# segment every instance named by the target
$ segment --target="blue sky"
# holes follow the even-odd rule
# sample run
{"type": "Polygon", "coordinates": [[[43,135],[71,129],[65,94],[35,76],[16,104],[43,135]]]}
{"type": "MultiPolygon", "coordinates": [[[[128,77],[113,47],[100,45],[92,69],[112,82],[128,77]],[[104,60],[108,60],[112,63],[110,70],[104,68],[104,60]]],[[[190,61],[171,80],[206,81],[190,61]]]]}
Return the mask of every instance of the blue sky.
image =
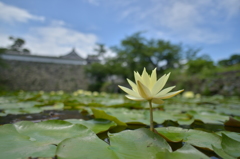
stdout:
{"type": "Polygon", "coordinates": [[[150,38],[168,40],[176,44],[181,43],[185,46],[198,48],[202,49],[199,55],[203,54],[207,54],[215,61],[227,58],[234,53],[240,53],[240,0],[201,0],[197,1],[191,0],[70,0],[7,0],[0,0],[0,46],[5,47],[12,43],[8,39],[9,36],[19,37],[25,39],[26,43],[25,47],[30,49],[33,54],[55,56],[63,55],[71,51],[74,46],[79,54],[85,58],[88,54],[92,54],[96,43],[102,43],[108,47],[119,45],[121,40],[139,31],[144,31],[143,36],[150,38]]]}

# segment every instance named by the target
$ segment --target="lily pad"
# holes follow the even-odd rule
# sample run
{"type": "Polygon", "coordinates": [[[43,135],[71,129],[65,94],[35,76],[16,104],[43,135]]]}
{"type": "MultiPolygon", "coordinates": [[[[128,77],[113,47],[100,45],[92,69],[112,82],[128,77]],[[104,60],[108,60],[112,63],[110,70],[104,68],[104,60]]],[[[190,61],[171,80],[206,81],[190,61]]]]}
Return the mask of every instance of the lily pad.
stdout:
{"type": "Polygon", "coordinates": [[[0,158],[14,159],[18,158],[39,157],[54,157],[56,149],[56,145],[60,143],[64,139],[72,137],[81,136],[81,137],[85,136],[89,137],[96,134],[84,126],[79,124],[72,124],[68,122],[64,121],[56,120],[50,120],[42,122],[38,123],[35,123],[27,121],[24,121],[13,124],[7,124],[0,127],[0,158]]]}
{"type": "Polygon", "coordinates": [[[237,141],[231,138],[224,134],[222,134],[222,142],[221,144],[224,151],[228,154],[234,157],[240,157],[240,142],[237,141]]]}
{"type": "Polygon", "coordinates": [[[194,114],[194,119],[200,120],[205,123],[218,124],[225,124],[223,123],[229,119],[229,117],[228,116],[222,115],[215,113],[201,112],[202,113],[198,113],[194,114]]]}
{"type": "Polygon", "coordinates": [[[121,121],[115,117],[106,113],[105,111],[93,108],[91,109],[93,113],[95,118],[98,119],[106,119],[112,121],[113,121],[119,126],[115,128],[116,131],[120,131],[125,129],[127,126],[127,124],[121,121]]]}
{"type": "Polygon", "coordinates": [[[52,157],[55,155],[56,147],[55,145],[49,144],[41,144],[35,141],[32,141],[30,137],[25,135],[23,135],[17,132],[14,126],[15,125],[7,124],[5,125],[0,127],[0,158],[5,159],[27,158],[30,157],[52,157]]]}
{"type": "Polygon", "coordinates": [[[114,159],[124,158],[133,159],[137,159],[156,158],[156,154],[159,152],[168,150],[170,152],[172,151],[171,148],[165,140],[160,136],[156,134],[145,128],[141,128],[133,131],[129,130],[114,134],[110,134],[109,137],[110,141],[110,145],[109,145],[95,136],[89,137],[79,137],[67,139],[61,142],[58,146],[56,154],[59,159],[75,159],[80,158],[91,159],[95,158],[114,159]]]}
{"type": "Polygon", "coordinates": [[[221,132],[216,132],[216,134],[220,135],[221,137],[223,133],[224,134],[233,139],[239,142],[240,142],[240,133],[225,131],[219,131],[221,132]]]}
{"type": "Polygon", "coordinates": [[[101,119],[95,119],[84,121],[86,120],[78,119],[68,119],[64,121],[67,121],[74,124],[80,124],[85,126],[95,132],[96,134],[99,133],[109,130],[112,127],[114,127],[118,125],[114,122],[109,120],[101,119]]]}
{"type": "Polygon", "coordinates": [[[166,127],[168,128],[163,127],[161,128],[156,128],[157,132],[166,138],[168,140],[172,142],[180,142],[182,141],[188,143],[197,147],[205,148],[211,150],[213,150],[212,145],[219,148],[220,146],[221,148],[221,137],[215,134],[202,131],[198,130],[184,129],[176,127],[166,127]]]}
{"type": "Polygon", "coordinates": [[[15,127],[18,132],[24,135],[26,135],[39,142],[47,144],[57,144],[63,140],[67,138],[81,135],[83,136],[95,134],[86,127],[82,125],[78,124],[73,124],[65,121],[59,120],[49,120],[42,122],[38,123],[34,123],[29,121],[22,121],[14,124],[15,127]]]}
{"type": "Polygon", "coordinates": [[[166,150],[165,152],[158,152],[156,156],[159,159],[209,159],[209,157],[202,153],[192,146],[190,144],[186,143],[184,146],[177,150],[173,152],[170,152],[166,150]]]}
{"type": "Polygon", "coordinates": [[[116,117],[117,118],[121,121],[128,124],[138,124],[149,125],[149,121],[146,116],[146,114],[149,114],[149,111],[141,110],[131,110],[124,108],[107,108],[102,110],[106,111],[105,112],[111,115],[116,117]]]}
{"type": "Polygon", "coordinates": [[[224,159],[237,159],[235,157],[231,156],[225,152],[222,148],[217,148],[213,146],[213,149],[215,153],[224,159]]]}

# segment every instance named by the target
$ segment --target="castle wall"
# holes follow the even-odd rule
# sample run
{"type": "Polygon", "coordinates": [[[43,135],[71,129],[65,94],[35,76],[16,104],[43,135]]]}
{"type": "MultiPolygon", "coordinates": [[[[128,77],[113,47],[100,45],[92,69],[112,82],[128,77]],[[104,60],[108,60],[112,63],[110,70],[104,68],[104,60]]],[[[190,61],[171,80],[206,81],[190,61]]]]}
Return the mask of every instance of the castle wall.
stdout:
{"type": "Polygon", "coordinates": [[[84,65],[61,64],[59,63],[47,63],[35,62],[25,61],[9,60],[5,60],[7,66],[4,68],[0,68],[0,89],[15,90],[20,90],[37,91],[41,90],[46,91],[55,91],[59,90],[68,91],[74,91],[78,89],[87,89],[88,84],[86,78],[84,74],[84,65]]]}

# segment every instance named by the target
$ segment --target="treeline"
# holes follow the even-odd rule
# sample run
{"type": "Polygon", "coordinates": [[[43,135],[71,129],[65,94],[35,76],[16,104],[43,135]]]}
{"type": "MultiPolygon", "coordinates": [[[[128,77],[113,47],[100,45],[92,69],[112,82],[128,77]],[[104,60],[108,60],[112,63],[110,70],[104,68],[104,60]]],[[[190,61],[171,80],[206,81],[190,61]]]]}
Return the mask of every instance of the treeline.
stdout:
{"type": "MultiPolygon", "coordinates": [[[[122,40],[119,46],[115,46],[110,49],[115,53],[114,57],[109,58],[102,56],[104,61],[100,63],[93,63],[86,67],[86,73],[91,80],[90,81],[89,89],[93,91],[105,91],[116,92],[118,91],[117,84],[125,84],[126,78],[133,80],[133,71],[142,71],[144,66],[149,71],[155,68],[157,68],[159,75],[170,72],[172,72],[169,82],[171,85],[174,84],[181,89],[189,90],[206,95],[218,94],[229,95],[240,95],[240,86],[235,88],[230,94],[229,90],[223,93],[222,89],[226,89],[226,83],[220,73],[240,70],[240,54],[233,54],[229,59],[221,60],[216,63],[207,55],[198,55],[200,49],[192,48],[187,48],[180,44],[174,44],[168,41],[157,39],[148,39],[143,37],[141,33],[136,33],[130,36],[129,36],[122,40]],[[211,81],[217,82],[211,85],[211,81]],[[218,82],[220,86],[215,86],[218,82]]],[[[226,75],[230,78],[234,76],[238,77],[236,73],[226,75]]]]}
{"type": "Polygon", "coordinates": [[[30,50],[26,48],[23,47],[25,43],[25,42],[26,41],[21,38],[17,38],[10,36],[9,39],[10,41],[11,39],[12,43],[10,46],[6,47],[0,47],[0,53],[11,52],[22,54],[30,54],[30,50]]]}
{"type": "MultiPolygon", "coordinates": [[[[28,54],[26,55],[30,54],[30,50],[26,48],[23,47],[25,43],[25,42],[26,41],[21,38],[17,38],[10,36],[9,39],[10,41],[11,39],[12,43],[10,46],[6,47],[0,47],[0,55],[4,53],[13,53],[24,54],[28,54]]],[[[6,65],[5,61],[1,58],[1,55],[0,58],[0,67],[5,67],[6,65]]]]}
{"type": "MultiPolygon", "coordinates": [[[[126,78],[133,80],[133,71],[141,72],[144,66],[149,71],[150,71],[157,67],[158,75],[160,76],[171,71],[171,75],[168,84],[177,86],[177,89],[183,89],[206,95],[222,94],[226,96],[233,95],[240,96],[240,53],[235,53],[227,59],[221,60],[215,63],[208,55],[199,55],[200,49],[198,48],[194,48],[186,47],[181,44],[174,44],[169,41],[158,39],[147,39],[139,32],[127,37],[121,41],[119,45],[111,48],[115,55],[112,58],[105,55],[107,51],[103,44],[97,44],[98,48],[94,49],[97,53],[96,57],[100,59],[85,66],[85,73],[89,80],[89,91],[122,92],[118,89],[117,84],[128,86],[126,82],[126,78]]],[[[10,37],[13,43],[9,46],[5,48],[0,48],[0,54],[6,52],[12,52],[22,54],[30,54],[29,50],[23,47],[25,43],[24,39],[10,37]]],[[[4,67],[4,62],[0,57],[0,67],[4,67]]]]}

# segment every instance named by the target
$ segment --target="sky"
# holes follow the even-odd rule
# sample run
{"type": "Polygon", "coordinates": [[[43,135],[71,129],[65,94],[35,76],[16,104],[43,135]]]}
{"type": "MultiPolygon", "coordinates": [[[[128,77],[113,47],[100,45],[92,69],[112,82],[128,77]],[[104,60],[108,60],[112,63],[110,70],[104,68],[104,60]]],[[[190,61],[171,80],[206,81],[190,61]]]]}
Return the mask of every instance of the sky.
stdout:
{"type": "Polygon", "coordinates": [[[228,58],[233,54],[240,53],[240,0],[144,0],[49,0],[0,0],[0,47],[7,47],[13,42],[9,40],[9,36],[25,39],[26,43],[24,47],[29,49],[33,55],[58,56],[69,53],[74,47],[80,56],[85,57],[89,54],[93,54],[96,47],[96,43],[104,44],[108,50],[109,55],[114,54],[109,48],[113,46],[119,46],[121,41],[128,36],[130,36],[137,32],[142,31],[142,35],[148,39],[152,38],[166,40],[176,44],[181,44],[185,47],[202,48],[198,55],[207,54],[215,61],[228,58]]]}

